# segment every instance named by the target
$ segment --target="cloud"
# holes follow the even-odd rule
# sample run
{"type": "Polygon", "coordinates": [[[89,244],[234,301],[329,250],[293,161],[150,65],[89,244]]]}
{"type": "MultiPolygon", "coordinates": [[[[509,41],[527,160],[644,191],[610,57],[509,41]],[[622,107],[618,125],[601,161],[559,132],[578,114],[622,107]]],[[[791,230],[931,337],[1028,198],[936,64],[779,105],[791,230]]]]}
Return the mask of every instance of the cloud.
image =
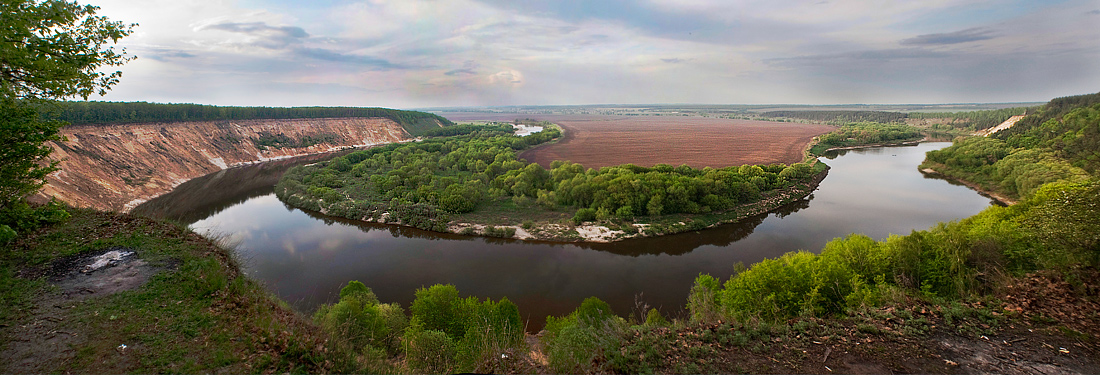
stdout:
{"type": "Polygon", "coordinates": [[[662,58],[661,61],[667,63],[672,64],[676,64],[681,63],[686,61],[686,60],[679,58],[662,58]]]}
{"type": "Polygon", "coordinates": [[[196,55],[186,50],[161,47],[150,47],[146,46],[141,48],[141,57],[152,59],[158,61],[166,61],[178,59],[191,59],[197,57],[196,55]]]}
{"type": "Polygon", "coordinates": [[[215,24],[200,26],[195,31],[208,30],[217,30],[243,34],[248,35],[255,38],[251,44],[266,48],[276,49],[285,47],[310,37],[308,33],[300,27],[292,26],[271,26],[264,22],[225,22],[215,24]]]}
{"type": "Polygon", "coordinates": [[[776,58],[764,60],[768,63],[783,66],[816,66],[862,64],[877,64],[889,61],[921,59],[931,59],[948,57],[948,53],[918,48],[906,48],[904,49],[891,49],[856,51],[832,54],[809,55],[786,58],[776,58]]]}
{"type": "Polygon", "coordinates": [[[402,65],[396,64],[386,60],[368,56],[347,54],[340,53],[325,49],[300,47],[293,49],[293,53],[300,56],[319,60],[351,64],[370,67],[379,70],[404,69],[408,67],[402,65]]]}
{"type": "Polygon", "coordinates": [[[464,68],[461,69],[456,69],[445,72],[444,74],[448,76],[469,75],[475,75],[478,73],[472,69],[464,68]]]}
{"type": "Polygon", "coordinates": [[[515,70],[510,69],[501,71],[489,76],[489,80],[490,84],[497,84],[517,86],[523,84],[523,74],[515,70]]]}
{"type": "Polygon", "coordinates": [[[991,39],[997,36],[993,30],[982,27],[976,27],[949,33],[941,33],[920,35],[912,38],[905,39],[900,42],[901,45],[921,46],[944,45],[956,44],[991,39]]]}
{"type": "Polygon", "coordinates": [[[1086,12],[1086,14],[1093,15],[1100,15],[1100,9],[1095,9],[1097,10],[1093,10],[1086,12]]]}

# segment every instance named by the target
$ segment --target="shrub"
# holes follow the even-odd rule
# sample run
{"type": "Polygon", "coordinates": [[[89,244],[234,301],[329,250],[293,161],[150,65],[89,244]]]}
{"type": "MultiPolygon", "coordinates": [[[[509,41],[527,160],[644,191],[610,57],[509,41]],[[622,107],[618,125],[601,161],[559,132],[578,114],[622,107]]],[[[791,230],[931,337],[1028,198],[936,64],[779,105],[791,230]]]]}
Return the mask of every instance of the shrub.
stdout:
{"type": "Polygon", "coordinates": [[[453,340],[442,331],[425,329],[419,320],[414,317],[404,336],[404,342],[407,349],[406,358],[408,365],[417,372],[442,374],[455,372],[456,364],[456,346],[453,340]]]}
{"type": "Polygon", "coordinates": [[[688,308],[692,322],[712,322],[717,321],[720,317],[717,299],[721,286],[717,278],[704,274],[700,274],[695,280],[688,297],[688,308]]]}
{"type": "Polygon", "coordinates": [[[333,336],[343,338],[364,353],[374,348],[384,350],[392,354],[396,353],[398,346],[398,333],[405,329],[407,323],[404,311],[398,304],[379,304],[378,299],[370,289],[358,281],[351,281],[341,290],[339,303],[331,305],[322,305],[314,315],[314,321],[333,336]]]}
{"type": "Polygon", "coordinates": [[[551,370],[560,373],[573,373],[586,372],[595,358],[617,352],[626,323],[615,315],[607,303],[594,297],[589,297],[571,314],[561,318],[547,317],[546,334],[543,338],[551,370]]]}
{"type": "Polygon", "coordinates": [[[575,224],[579,225],[585,222],[595,221],[597,217],[597,210],[590,208],[582,208],[577,211],[572,220],[575,224]]]}
{"type": "Polygon", "coordinates": [[[459,298],[457,289],[452,285],[438,285],[419,289],[411,308],[414,322],[406,332],[406,344],[420,348],[415,353],[411,348],[408,355],[411,362],[415,362],[418,369],[429,372],[464,371],[484,372],[483,364],[507,349],[520,347],[524,344],[522,323],[517,306],[505,298],[497,302],[487,299],[482,302],[475,297],[459,298]],[[431,350],[431,345],[442,345],[440,350],[431,350]],[[418,359],[413,356],[427,356],[418,359]],[[440,359],[444,355],[449,355],[444,359],[440,359]]]}
{"type": "Polygon", "coordinates": [[[667,326],[669,323],[665,317],[661,315],[659,311],[654,308],[651,308],[646,315],[645,326],[656,327],[667,326]]]}
{"type": "Polygon", "coordinates": [[[437,284],[427,288],[419,288],[415,293],[416,297],[410,308],[413,318],[418,320],[425,330],[432,330],[444,332],[450,338],[461,338],[465,332],[464,317],[462,316],[461,305],[462,301],[459,297],[457,288],[452,285],[443,285],[437,284]]]}

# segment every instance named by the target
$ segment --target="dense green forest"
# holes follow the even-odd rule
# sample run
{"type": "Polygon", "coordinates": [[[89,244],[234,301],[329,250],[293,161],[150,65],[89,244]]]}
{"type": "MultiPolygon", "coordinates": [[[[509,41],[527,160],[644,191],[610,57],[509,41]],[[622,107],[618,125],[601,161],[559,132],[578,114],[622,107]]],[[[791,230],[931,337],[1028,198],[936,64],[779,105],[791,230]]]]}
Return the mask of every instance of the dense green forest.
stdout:
{"type": "Polygon", "coordinates": [[[996,133],[994,137],[985,138],[981,137],[961,139],[950,147],[941,150],[930,152],[922,168],[931,168],[946,175],[978,184],[988,190],[1004,193],[1013,197],[1026,197],[1045,183],[1057,181],[1083,181],[1088,179],[1100,169],[1100,111],[1100,93],[1053,100],[1009,129],[996,133]]]}
{"type": "Polygon", "coordinates": [[[993,137],[1004,141],[1011,148],[1038,148],[1048,150],[1073,165],[1084,169],[1094,174],[1100,171],[1100,93],[1095,94],[1057,98],[1039,109],[1034,115],[1026,117],[1010,128],[997,133],[993,137]]]}
{"type": "Polygon", "coordinates": [[[904,122],[906,114],[901,112],[869,111],[829,110],[804,110],[800,111],[796,110],[789,110],[787,111],[770,111],[761,113],[759,116],[773,118],[788,118],[830,123],[843,124],[853,122],[868,122],[887,123],[904,122]]]}
{"type": "Polygon", "coordinates": [[[912,112],[908,114],[908,118],[919,119],[937,119],[952,120],[947,125],[960,129],[977,130],[981,130],[993,127],[1000,124],[1012,116],[1021,115],[1030,110],[1034,110],[1036,108],[1020,107],[991,110],[960,112],[912,112]]]}
{"type": "Polygon", "coordinates": [[[920,140],[923,136],[919,129],[908,125],[898,124],[884,124],[864,122],[865,123],[851,123],[843,126],[834,131],[817,137],[817,142],[811,149],[811,154],[818,155],[831,148],[846,147],[875,144],[891,143],[920,140]]]}
{"type": "Polygon", "coordinates": [[[631,220],[636,217],[675,214],[694,214],[728,210],[737,205],[755,201],[765,192],[804,182],[817,172],[810,164],[747,166],[699,169],[661,164],[651,167],[624,165],[586,170],[583,166],[565,161],[555,161],[548,170],[538,165],[516,159],[516,151],[560,137],[560,130],[550,129],[524,137],[503,134],[496,126],[461,126],[457,128],[463,135],[363,150],[316,165],[296,168],[287,172],[276,188],[277,195],[291,205],[354,219],[397,221],[423,229],[445,231],[449,215],[466,213],[505,201],[533,202],[532,210],[575,210],[575,223],[608,219],[631,220]]]}
{"type": "Polygon", "coordinates": [[[761,113],[760,116],[771,118],[787,118],[841,125],[854,122],[891,123],[904,123],[908,119],[940,119],[946,121],[942,124],[950,128],[971,130],[972,131],[985,129],[998,125],[1012,116],[1024,114],[1027,110],[1032,110],[1036,108],[1016,107],[1003,109],[960,112],[911,112],[907,113],[899,112],[877,111],[829,110],[802,110],[770,111],[761,113]]]}
{"type": "Polygon", "coordinates": [[[381,108],[344,107],[239,107],[192,104],[170,104],[138,102],[68,101],[59,101],[45,105],[43,109],[50,117],[76,125],[151,122],[212,121],[261,119],[338,118],[357,117],[381,117],[390,119],[400,124],[412,135],[419,136],[428,130],[453,123],[443,117],[429,113],[381,108]]]}

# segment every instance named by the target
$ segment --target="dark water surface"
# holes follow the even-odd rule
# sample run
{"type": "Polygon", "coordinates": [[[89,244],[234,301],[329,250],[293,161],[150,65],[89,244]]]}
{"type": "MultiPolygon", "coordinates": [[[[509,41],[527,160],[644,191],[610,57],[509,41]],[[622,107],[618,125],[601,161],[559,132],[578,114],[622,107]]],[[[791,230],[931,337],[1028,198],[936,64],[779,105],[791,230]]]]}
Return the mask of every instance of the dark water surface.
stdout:
{"type": "Polygon", "coordinates": [[[273,195],[270,175],[285,171],[285,166],[250,166],[206,176],[183,185],[171,196],[156,199],[135,210],[148,215],[175,217],[203,233],[225,237],[235,244],[248,274],[265,283],[272,292],[308,314],[320,304],[336,301],[340,287],[355,279],[371,287],[383,302],[397,302],[408,308],[417,288],[440,283],[454,284],[462,294],[497,299],[507,296],[529,321],[529,330],[538,330],[547,315],[567,314],[591,295],[609,302],[620,316],[633,313],[639,301],[670,315],[680,314],[694,278],[701,272],[727,279],[737,262],[747,265],[794,250],[819,251],[829,239],[860,232],[877,239],[932,227],[936,222],[956,220],[976,214],[992,202],[966,187],[923,176],[917,169],[927,151],[949,146],[945,141],[906,147],[891,147],[848,151],[825,161],[833,169],[810,199],[788,205],[779,211],[710,230],[607,244],[572,244],[528,242],[442,234],[401,227],[353,222],[288,208],[273,195]]]}

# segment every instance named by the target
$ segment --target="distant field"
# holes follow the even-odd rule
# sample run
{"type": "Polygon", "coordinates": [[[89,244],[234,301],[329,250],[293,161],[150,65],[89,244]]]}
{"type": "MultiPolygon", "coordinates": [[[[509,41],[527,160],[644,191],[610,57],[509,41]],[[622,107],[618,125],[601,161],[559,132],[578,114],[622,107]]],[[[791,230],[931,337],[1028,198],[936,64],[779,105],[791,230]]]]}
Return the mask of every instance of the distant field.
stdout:
{"type": "Polygon", "coordinates": [[[522,153],[520,157],[547,167],[553,160],[568,160],[592,168],[630,163],[642,166],[650,166],[660,163],[675,165],[686,164],[693,167],[719,167],[747,164],[795,163],[802,159],[802,149],[813,137],[831,131],[833,127],[824,125],[678,116],[551,115],[502,113],[472,113],[457,112],[439,114],[455,122],[479,120],[511,121],[517,118],[529,118],[554,122],[563,126],[567,133],[562,141],[522,153]]]}

